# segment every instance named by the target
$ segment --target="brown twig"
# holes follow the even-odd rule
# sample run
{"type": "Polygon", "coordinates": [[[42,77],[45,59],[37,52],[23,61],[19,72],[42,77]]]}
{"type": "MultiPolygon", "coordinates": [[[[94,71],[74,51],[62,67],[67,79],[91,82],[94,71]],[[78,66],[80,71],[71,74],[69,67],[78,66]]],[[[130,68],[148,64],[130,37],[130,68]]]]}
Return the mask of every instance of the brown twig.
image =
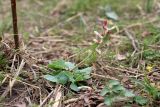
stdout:
{"type": "Polygon", "coordinates": [[[51,96],[53,95],[54,91],[53,91],[50,93],[49,94],[42,102],[39,107],[43,107],[44,105],[51,96]]]}
{"type": "Polygon", "coordinates": [[[135,51],[139,51],[138,42],[128,30],[128,29],[123,30],[125,31],[125,33],[131,41],[133,47],[135,51]]]}
{"type": "Polygon", "coordinates": [[[15,45],[15,49],[19,49],[19,37],[18,32],[17,19],[16,5],[16,0],[11,0],[12,16],[13,26],[14,39],[15,45]]]}
{"type": "Polygon", "coordinates": [[[65,101],[64,102],[65,105],[71,103],[75,102],[79,100],[82,100],[84,98],[82,97],[78,98],[75,98],[69,99],[65,101]]]}
{"type": "Polygon", "coordinates": [[[102,79],[106,79],[119,80],[113,77],[111,77],[108,75],[100,75],[95,73],[91,73],[93,77],[97,77],[102,79]]]}
{"type": "Polygon", "coordinates": [[[116,67],[118,68],[109,66],[106,65],[105,67],[110,69],[113,70],[119,71],[127,73],[134,75],[137,75],[136,71],[137,72],[139,72],[135,69],[133,69],[131,70],[122,68],[118,67],[120,68],[116,67]]]}

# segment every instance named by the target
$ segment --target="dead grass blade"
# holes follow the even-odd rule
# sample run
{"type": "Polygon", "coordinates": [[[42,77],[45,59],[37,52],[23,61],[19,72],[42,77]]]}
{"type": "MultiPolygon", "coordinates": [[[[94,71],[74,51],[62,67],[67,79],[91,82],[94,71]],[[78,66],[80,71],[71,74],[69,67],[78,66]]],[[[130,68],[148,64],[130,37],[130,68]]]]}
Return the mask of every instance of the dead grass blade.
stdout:
{"type": "Polygon", "coordinates": [[[18,69],[17,68],[17,72],[16,72],[14,77],[13,80],[10,80],[9,84],[5,91],[3,93],[0,98],[1,99],[5,98],[10,91],[10,94],[12,94],[12,91],[11,91],[14,84],[16,80],[23,68],[25,64],[24,60],[22,58],[22,60],[18,69]]]}
{"type": "Polygon", "coordinates": [[[62,94],[63,96],[62,91],[62,86],[60,85],[57,90],[58,91],[54,91],[56,92],[55,96],[56,94],[55,99],[54,103],[55,102],[52,106],[53,107],[61,107],[62,105],[62,101],[61,103],[62,99],[61,101],[62,97],[62,94]]]}

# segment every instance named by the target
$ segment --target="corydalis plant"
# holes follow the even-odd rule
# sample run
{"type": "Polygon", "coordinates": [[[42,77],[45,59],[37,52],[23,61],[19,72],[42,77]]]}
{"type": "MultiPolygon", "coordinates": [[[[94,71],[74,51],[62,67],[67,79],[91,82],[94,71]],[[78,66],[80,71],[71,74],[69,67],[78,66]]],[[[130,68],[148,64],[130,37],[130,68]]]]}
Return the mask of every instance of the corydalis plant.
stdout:
{"type": "Polygon", "coordinates": [[[104,45],[109,38],[110,31],[116,28],[114,25],[112,28],[109,28],[108,25],[108,21],[106,20],[102,22],[102,30],[103,30],[100,34],[98,31],[94,31],[94,33],[96,36],[95,40],[94,38],[93,40],[93,44],[92,42],[91,46],[88,47],[79,52],[77,58],[79,59],[77,60],[81,60],[83,61],[80,61],[84,63],[82,64],[89,65],[96,61],[97,60],[97,56],[99,56],[96,54],[101,54],[101,52],[100,47],[104,45]]]}
{"type": "Polygon", "coordinates": [[[108,22],[106,19],[105,22],[104,20],[102,24],[103,30],[103,32],[101,33],[97,32],[99,31],[94,31],[95,36],[96,34],[96,39],[93,39],[94,43],[93,45],[96,45],[95,49],[100,55],[101,53],[101,51],[97,49],[102,46],[103,46],[103,45],[109,38],[109,34],[110,34],[112,30],[116,28],[116,26],[114,26],[110,28],[108,26],[108,22]]]}

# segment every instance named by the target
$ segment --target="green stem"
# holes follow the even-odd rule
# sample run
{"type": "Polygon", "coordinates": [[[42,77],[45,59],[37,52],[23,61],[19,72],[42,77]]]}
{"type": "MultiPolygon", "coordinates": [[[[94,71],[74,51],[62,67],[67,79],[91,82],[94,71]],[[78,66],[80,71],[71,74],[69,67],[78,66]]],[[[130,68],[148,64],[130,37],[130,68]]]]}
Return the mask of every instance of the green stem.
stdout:
{"type": "Polygon", "coordinates": [[[152,10],[153,4],[153,0],[147,0],[146,6],[146,10],[149,14],[152,10]]]}

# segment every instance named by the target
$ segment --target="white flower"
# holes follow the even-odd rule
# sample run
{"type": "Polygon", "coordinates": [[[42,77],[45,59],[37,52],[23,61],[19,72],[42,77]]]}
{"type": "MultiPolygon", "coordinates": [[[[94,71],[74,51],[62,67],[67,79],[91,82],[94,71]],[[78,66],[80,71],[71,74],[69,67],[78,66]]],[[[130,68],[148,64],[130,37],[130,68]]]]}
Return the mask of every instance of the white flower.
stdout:
{"type": "Polygon", "coordinates": [[[95,31],[94,30],[94,34],[102,39],[103,37],[99,32],[95,31]]]}

